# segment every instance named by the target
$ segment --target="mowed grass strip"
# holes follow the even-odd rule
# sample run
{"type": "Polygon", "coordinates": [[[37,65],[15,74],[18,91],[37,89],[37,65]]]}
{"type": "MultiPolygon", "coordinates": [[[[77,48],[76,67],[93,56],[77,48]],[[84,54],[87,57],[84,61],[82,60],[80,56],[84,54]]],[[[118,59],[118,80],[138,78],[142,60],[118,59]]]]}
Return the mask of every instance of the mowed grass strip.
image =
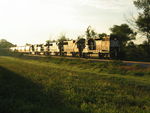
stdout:
{"type": "MultiPolygon", "coordinates": [[[[140,76],[124,75],[128,73],[120,74],[123,72],[118,71],[114,73],[110,73],[110,69],[105,69],[108,64],[102,63],[87,62],[79,60],[56,59],[52,58],[22,58],[4,57],[0,57],[0,113],[149,113],[150,109],[150,96],[149,69],[140,69],[143,70],[147,70],[145,75],[140,76]]],[[[113,64],[112,67],[118,64],[113,64]]]]}

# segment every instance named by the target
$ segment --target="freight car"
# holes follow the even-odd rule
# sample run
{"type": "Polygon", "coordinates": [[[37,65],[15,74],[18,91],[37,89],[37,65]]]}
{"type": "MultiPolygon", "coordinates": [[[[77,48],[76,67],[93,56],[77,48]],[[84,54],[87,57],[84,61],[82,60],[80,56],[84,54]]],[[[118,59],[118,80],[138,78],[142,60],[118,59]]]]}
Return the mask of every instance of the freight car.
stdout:
{"type": "Polygon", "coordinates": [[[68,56],[91,57],[95,57],[104,58],[118,58],[119,52],[119,43],[117,39],[116,38],[112,38],[112,39],[108,36],[106,36],[101,39],[97,38],[93,39],[92,38],[88,39],[81,38],[81,39],[65,41],[58,42],[54,42],[43,44],[28,45],[15,47],[13,47],[9,48],[13,51],[30,54],[36,54],[41,55],[39,54],[50,55],[68,56]]]}

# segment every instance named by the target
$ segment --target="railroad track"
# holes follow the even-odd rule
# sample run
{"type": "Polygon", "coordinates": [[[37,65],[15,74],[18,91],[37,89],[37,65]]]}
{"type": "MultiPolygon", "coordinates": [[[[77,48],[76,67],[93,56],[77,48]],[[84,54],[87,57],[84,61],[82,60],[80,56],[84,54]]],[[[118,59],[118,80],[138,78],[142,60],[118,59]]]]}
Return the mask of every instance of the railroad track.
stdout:
{"type": "MultiPolygon", "coordinates": [[[[108,62],[113,61],[115,60],[108,59],[104,59],[90,58],[82,58],[78,57],[64,56],[51,56],[53,58],[59,58],[72,59],[79,59],[88,61],[92,61],[95,62],[93,61],[98,62],[108,62]]],[[[136,61],[129,61],[119,60],[128,65],[136,65],[134,64],[140,65],[144,67],[150,67],[150,62],[146,62],[136,61]]],[[[31,56],[38,57],[48,57],[50,56],[41,55],[27,55],[27,54],[24,56],[29,56],[33,57],[31,56]]]]}

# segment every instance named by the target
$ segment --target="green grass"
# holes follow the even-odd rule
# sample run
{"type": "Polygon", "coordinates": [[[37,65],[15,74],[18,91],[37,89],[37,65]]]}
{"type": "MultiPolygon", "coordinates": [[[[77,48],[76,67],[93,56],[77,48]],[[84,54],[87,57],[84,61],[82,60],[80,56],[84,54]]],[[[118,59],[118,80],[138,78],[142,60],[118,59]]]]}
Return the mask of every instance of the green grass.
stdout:
{"type": "Polygon", "coordinates": [[[6,57],[0,56],[0,113],[150,113],[150,69],[137,66],[128,66],[119,61],[107,62],[101,62],[86,61],[77,59],[75,60],[60,58],[55,58],[47,57],[49,58],[27,57],[16,58],[12,57],[6,57]]]}

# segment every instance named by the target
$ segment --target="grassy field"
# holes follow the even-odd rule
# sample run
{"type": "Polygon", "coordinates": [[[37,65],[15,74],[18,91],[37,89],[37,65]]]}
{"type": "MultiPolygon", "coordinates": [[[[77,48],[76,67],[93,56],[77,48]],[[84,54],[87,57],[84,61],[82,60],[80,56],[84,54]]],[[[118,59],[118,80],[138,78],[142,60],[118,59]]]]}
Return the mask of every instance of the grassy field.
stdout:
{"type": "Polygon", "coordinates": [[[132,66],[128,66],[119,61],[107,62],[104,63],[88,61],[76,60],[72,60],[60,58],[52,58],[24,57],[18,58],[12,57],[0,56],[0,113],[150,113],[150,68],[144,68],[137,65],[132,66]]]}

